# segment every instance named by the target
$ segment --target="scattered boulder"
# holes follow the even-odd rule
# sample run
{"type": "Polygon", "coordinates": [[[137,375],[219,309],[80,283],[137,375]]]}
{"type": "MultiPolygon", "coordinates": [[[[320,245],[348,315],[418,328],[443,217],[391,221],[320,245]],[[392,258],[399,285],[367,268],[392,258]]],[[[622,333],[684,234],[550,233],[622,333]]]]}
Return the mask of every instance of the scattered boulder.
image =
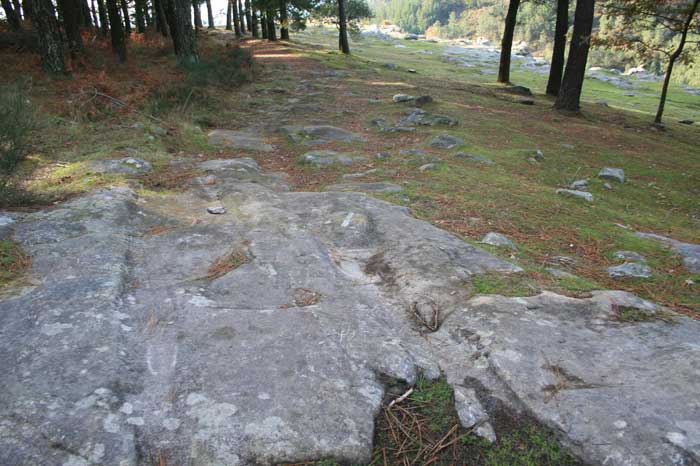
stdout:
{"type": "Polygon", "coordinates": [[[89,162],[89,166],[91,170],[100,173],[111,174],[134,175],[141,175],[152,171],[152,166],[148,161],[133,157],[126,157],[128,158],[117,159],[95,160],[89,162]]]}
{"type": "Polygon", "coordinates": [[[624,183],[625,179],[624,169],[617,168],[603,167],[598,174],[598,177],[602,179],[613,181],[620,183],[624,183]]]}
{"type": "Polygon", "coordinates": [[[552,276],[555,278],[560,279],[572,279],[579,278],[574,275],[570,273],[560,269],[553,267],[547,267],[545,270],[552,276]]]}
{"type": "Polygon", "coordinates": [[[208,213],[212,214],[213,215],[221,215],[226,214],[227,211],[226,211],[225,207],[221,206],[211,206],[207,208],[208,213]]]}
{"type": "Polygon", "coordinates": [[[14,218],[8,215],[0,213],[0,240],[3,240],[11,234],[13,226],[17,222],[14,218]]]}
{"type": "Polygon", "coordinates": [[[460,152],[455,155],[455,157],[466,160],[486,165],[493,165],[496,163],[489,159],[476,155],[463,152],[460,152]]]}
{"type": "Polygon", "coordinates": [[[517,249],[516,245],[508,238],[504,235],[496,232],[489,232],[482,238],[481,243],[499,247],[503,247],[514,250],[518,250],[517,249]]]}
{"type": "Polygon", "coordinates": [[[235,149],[256,152],[263,152],[268,153],[274,151],[274,147],[270,144],[260,135],[258,131],[250,130],[235,130],[217,129],[209,132],[208,137],[209,143],[213,145],[230,149],[235,149]]]}
{"type": "Polygon", "coordinates": [[[398,68],[398,66],[396,64],[392,63],[384,63],[382,66],[387,69],[392,70],[397,70],[398,68]]]}
{"type": "Polygon", "coordinates": [[[314,165],[320,167],[328,167],[334,165],[344,165],[348,166],[360,162],[366,161],[366,157],[356,156],[352,156],[348,154],[335,152],[330,150],[318,150],[316,151],[311,151],[304,154],[300,157],[300,162],[314,165]]]}
{"type": "Polygon", "coordinates": [[[430,146],[433,147],[443,149],[451,149],[458,146],[462,145],[466,142],[461,139],[451,135],[447,134],[442,134],[433,138],[430,142],[430,146]]]}
{"type": "Polygon", "coordinates": [[[417,106],[421,106],[430,103],[431,103],[435,100],[429,95],[424,95],[416,98],[414,101],[417,106]]]}
{"type": "Polygon", "coordinates": [[[371,169],[364,172],[345,174],[342,175],[342,178],[347,179],[352,179],[361,178],[377,172],[379,170],[375,169],[371,169]]]}
{"type": "Polygon", "coordinates": [[[575,190],[584,191],[588,189],[588,180],[586,179],[580,179],[582,180],[577,180],[571,183],[570,188],[570,189],[575,190]]]}
{"type": "Polygon", "coordinates": [[[199,163],[198,166],[201,170],[210,171],[222,171],[231,170],[244,171],[259,172],[261,169],[255,160],[251,158],[245,157],[246,158],[222,159],[217,159],[209,160],[199,163]]]}
{"type": "Polygon", "coordinates": [[[375,155],[375,158],[378,160],[385,160],[390,158],[391,156],[392,155],[386,152],[382,152],[375,155]]]}
{"type": "Polygon", "coordinates": [[[340,183],[331,185],[326,188],[326,191],[341,191],[364,192],[387,193],[397,193],[403,191],[402,186],[387,182],[357,182],[353,183],[340,183]]]}
{"type": "Polygon", "coordinates": [[[497,440],[495,432],[492,426],[489,422],[489,417],[479,400],[474,389],[455,385],[454,390],[455,406],[461,425],[466,429],[474,429],[474,433],[492,443],[497,440]]]}
{"type": "Polygon", "coordinates": [[[352,142],[360,142],[365,141],[363,137],[357,134],[344,129],[328,125],[320,125],[316,126],[304,126],[300,132],[304,136],[310,137],[327,141],[352,142]]]}
{"type": "Polygon", "coordinates": [[[502,91],[508,93],[523,96],[532,96],[533,94],[530,89],[524,86],[516,85],[512,86],[509,86],[502,88],[502,91]]]}
{"type": "Polygon", "coordinates": [[[684,119],[679,121],[680,124],[689,125],[693,125],[694,123],[694,121],[689,119],[684,119]]]}
{"type": "Polygon", "coordinates": [[[376,118],[370,121],[373,126],[382,127],[386,126],[388,123],[386,119],[384,118],[376,118]]]}
{"type": "Polygon", "coordinates": [[[615,278],[625,278],[629,277],[634,278],[649,278],[652,276],[652,272],[651,268],[645,265],[633,262],[628,262],[620,265],[609,267],[608,272],[609,276],[615,278]]]}
{"type": "Polygon", "coordinates": [[[594,199],[593,194],[584,191],[569,189],[557,189],[557,194],[567,197],[577,198],[586,200],[588,202],[592,202],[594,199]]]}
{"type": "Polygon", "coordinates": [[[658,241],[666,245],[672,249],[682,257],[684,265],[689,272],[694,273],[700,273],[700,244],[686,243],[664,236],[651,233],[636,232],[635,235],[642,238],[651,239],[658,241]]]}
{"type": "Polygon", "coordinates": [[[543,151],[539,149],[537,149],[533,157],[534,157],[535,160],[539,161],[543,161],[545,158],[543,151]]]}
{"type": "Polygon", "coordinates": [[[381,134],[382,133],[399,133],[416,132],[416,128],[411,126],[385,126],[380,129],[381,134]]]}
{"type": "Polygon", "coordinates": [[[437,168],[437,164],[435,163],[427,163],[429,164],[425,164],[419,167],[419,171],[423,172],[427,171],[434,170],[437,168]]]}
{"type": "Polygon", "coordinates": [[[646,262],[646,258],[639,253],[632,251],[621,250],[613,252],[613,256],[614,258],[623,260],[629,262],[643,263],[646,262]]]}
{"type": "Polygon", "coordinates": [[[392,99],[394,103],[402,103],[415,101],[416,97],[408,94],[396,94],[398,95],[394,95],[392,99]]]}

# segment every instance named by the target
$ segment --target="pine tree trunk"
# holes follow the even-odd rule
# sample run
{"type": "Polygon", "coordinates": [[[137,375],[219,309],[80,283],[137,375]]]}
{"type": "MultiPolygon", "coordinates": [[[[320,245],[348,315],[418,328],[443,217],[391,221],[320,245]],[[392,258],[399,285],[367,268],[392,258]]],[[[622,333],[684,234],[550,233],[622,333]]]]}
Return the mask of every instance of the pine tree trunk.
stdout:
{"type": "Polygon", "coordinates": [[[97,0],[98,9],[98,13],[100,25],[100,30],[102,35],[106,36],[109,31],[109,24],[106,7],[104,1],[105,0],[97,0]]]}
{"type": "Polygon", "coordinates": [[[15,12],[20,21],[23,19],[22,8],[22,6],[20,0],[12,0],[12,4],[15,12]]]}
{"type": "Polygon", "coordinates": [[[232,5],[231,0],[228,0],[227,3],[226,24],[225,29],[231,31],[229,30],[233,30],[232,21],[232,5]]]}
{"type": "Polygon", "coordinates": [[[151,11],[149,7],[148,2],[147,0],[143,0],[143,13],[144,19],[146,26],[147,29],[150,28],[153,22],[153,18],[151,15],[151,11]]]}
{"type": "Polygon", "coordinates": [[[507,14],[505,20],[505,25],[501,43],[501,48],[499,69],[497,82],[506,84],[510,82],[510,72],[512,49],[512,44],[514,35],[514,31],[517,21],[517,14],[520,2],[520,0],[510,0],[507,14]]]}
{"type": "Polygon", "coordinates": [[[144,11],[145,9],[144,0],[135,0],[135,16],[137,32],[140,33],[145,33],[145,24],[144,11]]]}
{"type": "Polygon", "coordinates": [[[280,38],[283,40],[290,40],[289,31],[287,5],[287,0],[280,0],[280,38]]]}
{"type": "Polygon", "coordinates": [[[4,10],[7,21],[12,30],[20,30],[22,29],[19,15],[13,6],[10,0],[2,0],[2,6],[4,10]]]}
{"type": "Polygon", "coordinates": [[[248,28],[247,28],[245,12],[243,5],[241,0],[238,0],[239,22],[240,20],[241,30],[241,34],[245,34],[248,28]]]}
{"type": "Polygon", "coordinates": [[[252,17],[251,0],[245,0],[244,2],[247,27],[248,31],[252,33],[253,26],[252,21],[252,17]]]}
{"type": "Polygon", "coordinates": [[[275,21],[274,22],[275,16],[273,8],[268,8],[266,13],[267,23],[267,28],[268,30],[267,35],[268,41],[277,41],[275,21]]]}
{"type": "Polygon", "coordinates": [[[193,64],[200,62],[197,47],[195,32],[192,27],[191,14],[192,3],[188,0],[163,0],[167,19],[169,24],[169,30],[173,41],[174,49],[180,63],[193,64]]]}
{"type": "Polygon", "coordinates": [[[595,0],[577,0],[572,38],[569,50],[569,54],[559,94],[554,105],[556,109],[575,112],[580,111],[580,100],[585,74],[594,16],[595,0]]]}
{"type": "Polygon", "coordinates": [[[266,15],[261,11],[260,14],[260,22],[262,39],[267,39],[268,37],[268,27],[266,15]]]}
{"type": "Polygon", "coordinates": [[[98,18],[96,4],[95,5],[95,0],[91,0],[91,10],[92,20],[95,28],[98,29],[101,25],[98,18]]]}
{"type": "Polygon", "coordinates": [[[24,19],[27,19],[31,21],[33,17],[32,8],[32,1],[30,0],[22,0],[22,8],[24,16],[24,19]]]}
{"type": "Polygon", "coordinates": [[[558,96],[561,85],[565,61],[566,40],[569,24],[568,16],[569,12],[569,0],[557,0],[557,14],[555,30],[554,45],[548,82],[546,90],[547,95],[558,96]]]}
{"type": "Polygon", "coordinates": [[[166,16],[164,2],[167,0],[153,0],[154,13],[156,24],[157,29],[164,37],[168,37],[170,35],[168,22],[166,16]]]}
{"type": "Polygon", "coordinates": [[[240,21],[239,20],[237,4],[237,0],[230,0],[230,4],[231,4],[233,24],[236,37],[240,37],[241,35],[240,21]]]}
{"type": "Polygon", "coordinates": [[[126,43],[124,28],[124,24],[120,15],[119,9],[118,0],[106,0],[107,11],[109,18],[112,50],[117,56],[120,62],[125,62],[127,58],[126,43]]]}
{"type": "Polygon", "coordinates": [[[700,0],[695,0],[688,12],[687,16],[681,36],[681,39],[675,51],[671,54],[665,76],[659,103],[655,119],[655,124],[661,125],[671,77],[676,60],[680,57],[687,41],[688,32],[691,24],[696,13],[700,7],[700,0]]]}
{"type": "Polygon", "coordinates": [[[124,32],[125,40],[130,35],[131,31],[131,22],[128,7],[128,0],[121,0],[121,5],[122,13],[124,21],[124,32]]]}
{"type": "Polygon", "coordinates": [[[83,51],[83,47],[82,38],[80,34],[79,19],[80,12],[79,10],[80,6],[77,0],[59,0],[60,8],[62,12],[64,30],[68,41],[68,45],[71,56],[75,56],[83,51]]]}
{"type": "Polygon", "coordinates": [[[192,0],[192,7],[194,14],[194,23],[195,29],[201,29],[203,26],[201,14],[201,6],[198,2],[200,1],[198,0],[192,0]]]}
{"type": "Polygon", "coordinates": [[[211,0],[206,0],[207,13],[208,19],[208,28],[211,29],[215,29],[214,21],[214,17],[211,2],[211,0]]]}
{"type": "Polygon", "coordinates": [[[87,0],[80,0],[80,23],[79,23],[81,27],[90,28],[92,27],[92,20],[90,14],[90,8],[87,0]]]}
{"type": "Polygon", "coordinates": [[[41,53],[42,68],[51,73],[65,73],[66,70],[64,60],[62,36],[58,22],[55,15],[54,7],[50,0],[30,0],[31,17],[38,34],[41,53]]]}
{"type": "Polygon", "coordinates": [[[254,9],[252,10],[251,11],[251,33],[253,38],[258,38],[259,36],[259,28],[258,15],[257,11],[254,9]]]}
{"type": "Polygon", "coordinates": [[[350,50],[348,37],[347,24],[347,20],[345,8],[345,0],[338,0],[338,9],[339,31],[339,48],[343,54],[350,54],[350,50]]]}

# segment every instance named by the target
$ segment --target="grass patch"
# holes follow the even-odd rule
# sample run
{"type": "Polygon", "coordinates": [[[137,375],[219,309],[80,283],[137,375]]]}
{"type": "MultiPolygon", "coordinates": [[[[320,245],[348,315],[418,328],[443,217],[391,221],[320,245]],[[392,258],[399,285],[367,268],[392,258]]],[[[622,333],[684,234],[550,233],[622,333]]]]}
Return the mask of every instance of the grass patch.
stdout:
{"type": "Polygon", "coordinates": [[[31,259],[16,242],[2,240],[0,243],[0,287],[3,287],[18,279],[31,264],[31,259]]]}
{"type": "Polygon", "coordinates": [[[541,289],[539,284],[527,274],[521,273],[508,274],[490,273],[476,275],[472,280],[471,285],[475,294],[491,294],[514,297],[532,296],[540,293],[541,289]]]}
{"type": "Polygon", "coordinates": [[[241,249],[236,249],[226,255],[216,259],[207,272],[206,279],[213,280],[219,278],[238,268],[249,261],[249,258],[245,251],[241,249]]]}
{"type": "Polygon", "coordinates": [[[642,322],[663,321],[669,323],[675,323],[673,314],[661,310],[655,311],[648,311],[640,308],[617,305],[613,305],[613,311],[620,322],[642,322]]]}

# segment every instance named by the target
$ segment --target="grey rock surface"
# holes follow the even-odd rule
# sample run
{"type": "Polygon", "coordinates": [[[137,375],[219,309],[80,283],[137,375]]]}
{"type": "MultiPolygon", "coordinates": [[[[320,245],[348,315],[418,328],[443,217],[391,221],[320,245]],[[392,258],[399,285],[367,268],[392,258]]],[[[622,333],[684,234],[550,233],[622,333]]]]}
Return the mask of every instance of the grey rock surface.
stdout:
{"type": "Polygon", "coordinates": [[[613,253],[613,257],[617,259],[625,260],[625,261],[641,263],[646,262],[646,258],[640,254],[634,251],[619,250],[613,253]]]}
{"type": "Polygon", "coordinates": [[[491,160],[478,155],[466,153],[464,152],[460,152],[455,155],[457,158],[469,161],[486,165],[493,165],[496,163],[491,160]]]}
{"type": "Polygon", "coordinates": [[[208,139],[210,144],[230,149],[235,149],[247,151],[268,153],[274,151],[274,147],[268,143],[264,137],[260,135],[258,131],[250,130],[236,130],[216,129],[208,133],[208,139]]]}
{"type": "Polygon", "coordinates": [[[570,189],[574,190],[583,191],[588,190],[589,186],[588,184],[588,180],[584,179],[580,179],[582,180],[576,180],[570,184],[570,189]]]}
{"type": "Polygon", "coordinates": [[[524,410],[554,429],[587,462],[612,466],[693,465],[700,456],[700,406],[696,397],[700,378],[699,323],[678,315],[676,326],[662,321],[621,323],[616,306],[637,307],[652,315],[659,310],[655,305],[623,292],[596,292],[590,299],[574,299],[547,293],[532,298],[471,297],[466,283],[480,273],[518,273],[521,269],[410,215],[408,209],[352,192],[289,192],[283,176],[263,172],[249,159],[189,162],[214,178],[214,184],[195,183],[184,193],[151,197],[123,188],[102,189],[46,211],[31,213],[15,225],[14,237],[32,256],[30,286],[0,301],[0,465],[64,465],[147,466],[160,453],[172,464],[199,466],[267,465],[331,458],[348,465],[370,462],[374,417],[381,405],[386,375],[413,384],[421,373],[431,380],[443,372],[456,390],[456,407],[463,423],[483,420],[489,413],[485,392],[513,410],[524,410]],[[430,334],[416,324],[409,308],[427,297],[441,308],[440,329],[430,334]],[[209,215],[205,209],[215,201],[229,212],[222,216],[209,215]]]}
{"type": "Polygon", "coordinates": [[[141,159],[133,157],[127,157],[120,159],[112,159],[94,160],[89,162],[90,170],[101,173],[130,175],[139,175],[147,173],[151,171],[152,167],[150,163],[141,159]]]}
{"type": "Polygon", "coordinates": [[[4,240],[10,236],[14,227],[16,220],[15,216],[7,213],[0,212],[0,240],[4,240]]]}
{"type": "Polygon", "coordinates": [[[582,199],[588,202],[592,202],[594,199],[593,194],[585,191],[576,190],[568,189],[558,189],[556,193],[565,197],[577,198],[582,199]]]}
{"type": "Polygon", "coordinates": [[[430,142],[430,146],[433,147],[443,149],[450,149],[465,144],[464,140],[448,134],[442,134],[433,138],[430,142]]]}
{"type": "Polygon", "coordinates": [[[490,245],[500,247],[505,247],[513,250],[517,250],[516,245],[508,238],[504,235],[500,233],[494,232],[489,232],[482,238],[481,242],[490,245]]]}
{"type": "Polygon", "coordinates": [[[403,103],[408,102],[415,101],[416,97],[408,94],[396,94],[398,95],[394,95],[392,99],[394,103],[403,103]]]}
{"type": "Polygon", "coordinates": [[[628,262],[616,266],[612,266],[607,269],[610,276],[614,278],[624,278],[628,277],[637,278],[650,278],[652,275],[652,270],[649,266],[633,262],[628,262]]]}
{"type": "Polygon", "coordinates": [[[617,168],[603,167],[598,174],[598,177],[602,179],[613,181],[620,183],[624,183],[625,179],[624,169],[617,168]]]}
{"type": "Polygon", "coordinates": [[[682,257],[684,265],[689,272],[694,273],[700,273],[700,244],[696,244],[683,242],[664,236],[652,233],[636,232],[635,235],[639,237],[658,241],[666,245],[672,249],[682,257]]]}
{"type": "Polygon", "coordinates": [[[431,171],[437,169],[437,164],[435,163],[429,163],[423,165],[418,168],[419,171],[423,172],[427,171],[431,171]]]}
{"type": "Polygon", "coordinates": [[[304,154],[299,158],[302,163],[308,163],[320,167],[328,167],[334,165],[352,165],[356,163],[366,161],[367,159],[361,156],[353,156],[349,154],[340,153],[328,150],[319,150],[315,151],[311,151],[304,154]]]}

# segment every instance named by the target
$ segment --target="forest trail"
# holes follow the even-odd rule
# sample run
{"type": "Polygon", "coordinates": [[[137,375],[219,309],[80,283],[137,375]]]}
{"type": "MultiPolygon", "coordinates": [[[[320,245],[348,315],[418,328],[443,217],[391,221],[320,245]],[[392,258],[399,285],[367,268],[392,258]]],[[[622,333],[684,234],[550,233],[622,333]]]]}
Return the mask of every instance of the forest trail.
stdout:
{"type": "MultiPolygon", "coordinates": [[[[304,56],[297,45],[256,45],[253,51],[264,68],[255,89],[241,89],[228,98],[249,110],[238,121],[208,129],[208,138],[219,152],[172,158],[168,171],[191,174],[177,192],[151,192],[129,184],[103,187],[52,208],[20,216],[11,226],[13,238],[33,256],[27,284],[0,299],[0,358],[7,368],[0,382],[0,459],[3,464],[89,465],[267,465],[328,459],[344,464],[381,464],[386,451],[376,449],[375,417],[409,386],[442,378],[450,385],[459,424],[450,434],[455,448],[439,448],[439,464],[461,464],[458,438],[470,432],[490,443],[501,436],[501,416],[536,419],[586,463],[616,466],[694,465],[700,462],[700,407],[697,402],[700,323],[624,291],[594,291],[572,297],[550,291],[512,297],[480,293],[477,283],[485,277],[507,278],[525,273],[514,255],[502,257],[417,217],[409,208],[384,200],[400,199],[413,181],[446,164],[464,163],[452,152],[465,142],[453,133],[452,117],[435,108],[453,92],[493,95],[492,91],[463,86],[457,91],[428,87],[428,82],[389,81],[368,71],[332,68],[304,56]],[[391,103],[392,94],[400,89],[437,100],[418,108],[391,103]],[[367,124],[373,118],[384,118],[384,124],[367,124]]],[[[491,115],[518,119],[503,108],[457,102],[489,124],[491,115]]]]}

